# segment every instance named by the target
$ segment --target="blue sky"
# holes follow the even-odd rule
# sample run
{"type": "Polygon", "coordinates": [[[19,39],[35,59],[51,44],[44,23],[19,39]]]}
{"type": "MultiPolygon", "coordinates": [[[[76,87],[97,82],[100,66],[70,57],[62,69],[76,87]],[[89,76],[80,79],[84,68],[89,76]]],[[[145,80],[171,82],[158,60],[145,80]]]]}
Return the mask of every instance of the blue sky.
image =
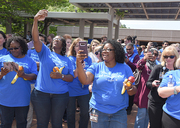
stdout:
{"type": "Polygon", "coordinates": [[[155,21],[139,20],[121,20],[121,22],[120,20],[121,24],[125,24],[127,26],[125,27],[130,27],[132,29],[152,29],[167,30],[180,30],[180,21],[155,21]]]}

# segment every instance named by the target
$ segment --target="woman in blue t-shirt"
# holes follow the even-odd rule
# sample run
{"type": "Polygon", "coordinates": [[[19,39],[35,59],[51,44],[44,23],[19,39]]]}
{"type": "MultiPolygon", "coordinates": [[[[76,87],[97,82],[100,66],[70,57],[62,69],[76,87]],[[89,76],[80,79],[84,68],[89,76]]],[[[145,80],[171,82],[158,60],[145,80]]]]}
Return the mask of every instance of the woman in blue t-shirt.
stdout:
{"type": "MultiPolygon", "coordinates": [[[[179,128],[180,126],[180,93],[179,94],[180,90],[180,58],[178,58],[176,62],[176,66],[178,69],[179,70],[170,71],[165,74],[159,88],[158,87],[158,92],[159,96],[163,98],[168,98],[163,106],[162,124],[162,128],[179,128]]],[[[169,61],[171,56],[168,56],[168,57],[169,61]]]]}
{"type": "Polygon", "coordinates": [[[26,128],[27,120],[27,115],[29,108],[30,98],[31,88],[30,83],[31,85],[32,80],[35,80],[37,75],[37,67],[35,62],[25,54],[27,54],[28,47],[26,43],[23,38],[19,37],[13,37],[9,39],[7,43],[7,47],[10,52],[10,54],[0,57],[0,87],[0,107],[1,123],[1,127],[4,128],[10,128],[12,124],[15,115],[16,122],[18,128],[26,128]],[[18,78],[14,79],[17,74],[18,78]],[[20,69],[19,66],[23,66],[20,69]]]}
{"type": "Polygon", "coordinates": [[[7,39],[5,33],[2,31],[0,31],[0,57],[4,55],[5,55],[9,54],[9,50],[8,52],[6,48],[5,49],[6,39],[7,39]]]}
{"type": "Polygon", "coordinates": [[[102,62],[96,63],[90,66],[85,73],[81,63],[82,61],[86,56],[87,55],[81,54],[82,50],[79,50],[77,55],[77,59],[76,61],[79,79],[81,83],[85,85],[90,84],[93,82],[92,92],[92,96],[90,102],[90,108],[89,112],[90,112],[91,127],[94,128],[106,128],[104,127],[111,128],[127,128],[127,114],[126,109],[128,106],[129,98],[128,100],[128,95],[132,95],[136,93],[137,89],[133,84],[129,88],[125,83],[124,85],[127,91],[123,94],[121,94],[121,91],[123,87],[123,83],[126,78],[128,78],[133,75],[132,71],[130,67],[124,63],[125,58],[125,54],[123,49],[120,43],[111,40],[107,40],[102,47],[101,53],[104,61],[102,62]]]}
{"type": "MultiPolygon", "coordinates": [[[[80,107],[80,116],[79,127],[82,128],[87,128],[88,126],[89,116],[88,112],[89,108],[89,95],[88,84],[86,85],[81,84],[80,80],[79,82],[76,66],[76,55],[79,50],[79,41],[84,41],[80,38],[76,38],[73,42],[70,47],[68,56],[71,61],[73,68],[74,74],[74,78],[72,82],[68,84],[69,90],[69,101],[67,110],[67,114],[68,128],[74,128],[75,126],[75,121],[76,103],[76,98],[78,102],[78,103],[80,107]]],[[[92,63],[92,61],[90,57],[89,57],[85,59],[84,60],[82,64],[83,64],[83,69],[86,70],[92,63]]]]}
{"type": "Polygon", "coordinates": [[[68,57],[65,56],[66,50],[66,41],[59,36],[56,36],[53,40],[52,46],[50,49],[42,43],[39,39],[38,24],[38,20],[44,19],[48,12],[47,10],[41,10],[35,15],[34,20],[32,31],[32,35],[34,42],[34,46],[39,58],[40,63],[40,67],[34,90],[33,91],[31,96],[31,100],[36,114],[37,120],[37,127],[40,128],[47,128],[49,123],[50,118],[51,116],[51,121],[52,127],[57,128],[62,128],[62,120],[65,109],[67,106],[69,98],[68,87],[68,83],[72,81],[74,76],[72,68],[71,62],[68,57]],[[53,69],[55,66],[62,70],[60,71],[53,72],[53,69]]]}

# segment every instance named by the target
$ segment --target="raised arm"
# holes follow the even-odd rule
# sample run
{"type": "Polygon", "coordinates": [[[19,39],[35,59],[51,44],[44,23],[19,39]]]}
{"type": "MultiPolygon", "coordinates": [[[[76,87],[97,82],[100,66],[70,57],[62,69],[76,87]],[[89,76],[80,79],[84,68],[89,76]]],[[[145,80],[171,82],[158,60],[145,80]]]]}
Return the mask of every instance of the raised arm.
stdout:
{"type": "Polygon", "coordinates": [[[76,57],[76,61],[78,77],[80,81],[83,85],[87,85],[92,83],[94,78],[94,75],[92,73],[88,72],[85,73],[82,65],[82,60],[86,59],[85,58],[85,55],[83,54],[79,54],[84,50],[79,50],[76,57]]]}
{"type": "Polygon", "coordinates": [[[42,48],[42,43],[39,39],[38,25],[38,21],[43,20],[44,20],[47,15],[48,11],[46,10],[41,10],[34,16],[34,20],[32,30],[32,35],[34,43],[34,46],[37,52],[40,52],[42,48]]]}

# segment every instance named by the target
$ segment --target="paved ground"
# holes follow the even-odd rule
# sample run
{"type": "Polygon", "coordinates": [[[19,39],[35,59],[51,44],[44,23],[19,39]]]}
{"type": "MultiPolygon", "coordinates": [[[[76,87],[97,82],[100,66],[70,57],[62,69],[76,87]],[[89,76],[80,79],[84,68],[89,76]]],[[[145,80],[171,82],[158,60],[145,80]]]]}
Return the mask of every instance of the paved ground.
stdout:
{"type": "MultiPolygon", "coordinates": [[[[128,122],[127,120],[128,124],[128,127],[126,128],[133,128],[134,126],[135,119],[137,112],[137,106],[135,105],[134,104],[133,109],[131,115],[128,115],[128,122]]],[[[34,112],[33,122],[32,123],[32,127],[30,128],[37,128],[37,122],[35,113],[34,112]]],[[[76,114],[76,128],[78,128],[79,113],[78,111],[76,114]]],[[[67,123],[63,123],[63,128],[68,128],[67,125],[67,123]]],[[[14,120],[12,128],[16,128],[16,125],[15,127],[16,123],[14,120]]],[[[52,128],[50,123],[49,122],[49,127],[47,128],[52,128]]],[[[91,128],[90,123],[90,121],[88,127],[89,128],[91,128]]]]}

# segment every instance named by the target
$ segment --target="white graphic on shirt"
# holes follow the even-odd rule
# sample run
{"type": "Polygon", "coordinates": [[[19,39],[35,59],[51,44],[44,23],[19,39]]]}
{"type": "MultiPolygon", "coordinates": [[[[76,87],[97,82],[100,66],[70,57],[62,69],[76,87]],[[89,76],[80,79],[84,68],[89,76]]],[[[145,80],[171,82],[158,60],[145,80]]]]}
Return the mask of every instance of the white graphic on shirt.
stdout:
{"type": "Polygon", "coordinates": [[[99,73],[99,77],[102,77],[107,78],[105,79],[109,82],[113,82],[118,80],[118,78],[122,78],[125,76],[119,72],[117,73],[107,72],[103,71],[99,73]]]}

